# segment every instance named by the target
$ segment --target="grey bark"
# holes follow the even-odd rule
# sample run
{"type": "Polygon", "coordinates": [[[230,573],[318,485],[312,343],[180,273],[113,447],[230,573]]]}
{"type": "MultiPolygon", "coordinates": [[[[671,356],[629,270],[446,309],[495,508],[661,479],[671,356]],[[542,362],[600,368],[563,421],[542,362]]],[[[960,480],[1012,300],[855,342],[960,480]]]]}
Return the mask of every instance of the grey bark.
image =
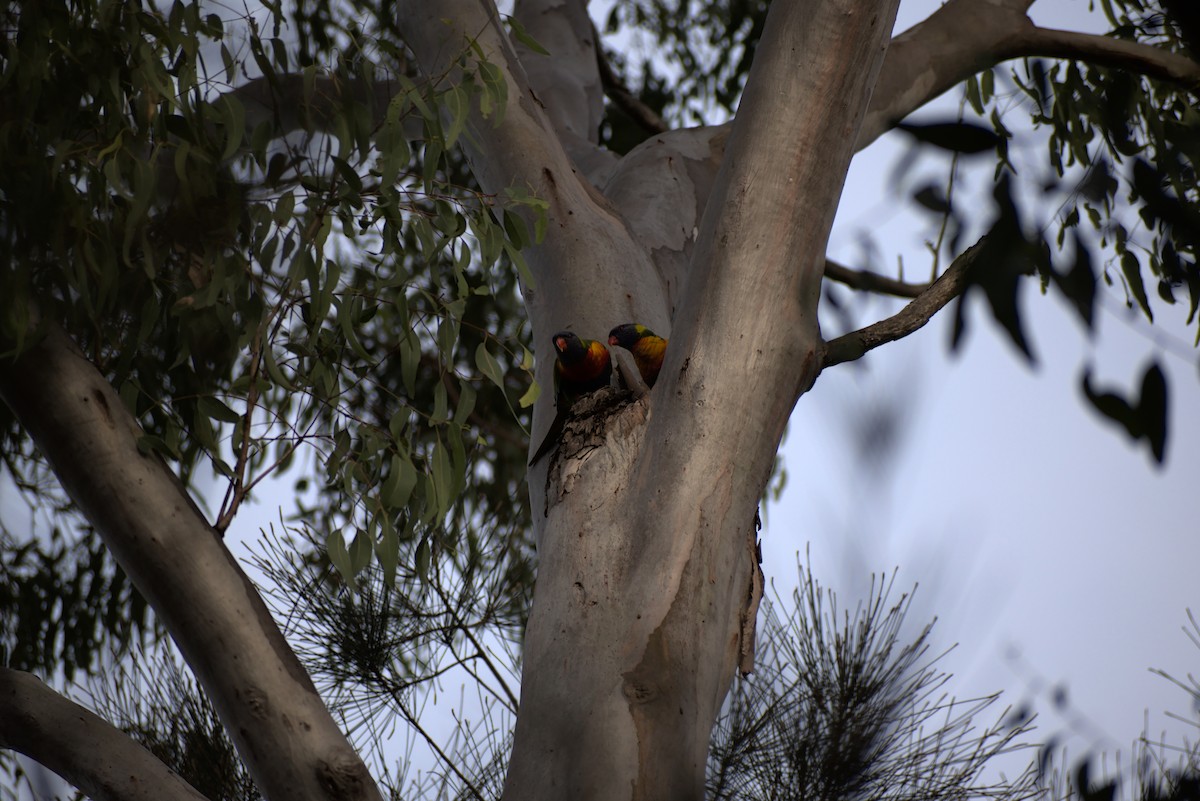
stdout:
{"type": "Polygon", "coordinates": [[[577,168],[595,185],[600,186],[617,163],[616,155],[598,145],[599,130],[604,108],[604,93],[598,68],[595,31],[588,13],[586,0],[520,0],[515,4],[514,16],[532,38],[546,50],[547,54],[536,53],[518,43],[517,51],[531,88],[544,107],[550,122],[577,168]]]}
{"type": "MultiPolygon", "coordinates": [[[[278,629],[262,599],[174,475],[156,455],[139,452],[140,429],[111,386],[60,328],[50,324],[42,340],[14,360],[0,360],[0,394],[49,462],[61,484],[164,623],[207,694],[265,798],[323,801],[381,798],[369,772],[330,715],[307,674],[278,629]]],[[[36,759],[67,759],[65,755],[43,754],[36,759]]]]}
{"type": "Polygon", "coordinates": [[[33,759],[97,801],[207,801],[203,796],[141,745],[85,708],[51,690],[37,676],[0,667],[0,748],[11,748],[33,759]]]}

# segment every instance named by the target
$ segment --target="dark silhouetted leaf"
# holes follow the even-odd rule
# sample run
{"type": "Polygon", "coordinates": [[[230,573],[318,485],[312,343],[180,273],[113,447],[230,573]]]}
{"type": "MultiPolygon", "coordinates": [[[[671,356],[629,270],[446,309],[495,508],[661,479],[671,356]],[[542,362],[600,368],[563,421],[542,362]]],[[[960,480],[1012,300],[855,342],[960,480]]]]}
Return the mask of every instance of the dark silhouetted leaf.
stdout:
{"type": "Polygon", "coordinates": [[[1192,52],[1193,56],[1200,56],[1200,6],[1190,0],[1162,0],[1161,5],[1166,14],[1167,19],[1175,25],[1188,49],[1192,52]]]}
{"type": "Polygon", "coordinates": [[[1037,764],[1037,775],[1040,780],[1048,774],[1054,755],[1057,750],[1060,741],[1058,736],[1052,736],[1038,749],[1037,764]]]}
{"type": "Polygon", "coordinates": [[[945,195],[940,188],[932,184],[923,187],[913,194],[913,198],[917,203],[934,212],[940,214],[945,214],[951,212],[951,207],[945,195]]]}
{"type": "MultiPolygon", "coordinates": [[[[1170,180],[1164,174],[1163,165],[1153,166],[1141,159],[1136,159],[1133,164],[1131,180],[1136,193],[1145,204],[1140,214],[1149,227],[1160,221],[1170,227],[1172,235],[1177,242],[1194,246],[1200,242],[1200,211],[1164,189],[1170,180]]],[[[1173,154],[1163,154],[1162,162],[1169,164],[1173,154]]],[[[1179,164],[1174,164],[1173,171],[1179,171],[1179,164]]]]}
{"type": "Polygon", "coordinates": [[[921,142],[952,151],[964,154],[976,154],[992,150],[996,147],[1001,137],[991,129],[973,123],[957,122],[924,124],[901,123],[896,126],[921,142]]]}
{"type": "Polygon", "coordinates": [[[1009,335],[1014,344],[1025,356],[1031,365],[1036,363],[1036,358],[1024,333],[1018,301],[1018,289],[1021,278],[1033,274],[1045,248],[1036,246],[1025,238],[1020,226],[1018,214],[1010,193],[1008,176],[1004,175],[997,183],[994,192],[998,211],[998,215],[966,277],[968,286],[957,302],[951,347],[956,350],[965,331],[965,302],[976,285],[983,290],[995,319],[1009,335]]]}
{"type": "Polygon", "coordinates": [[[1075,259],[1071,268],[1066,273],[1053,272],[1054,283],[1075,308],[1089,331],[1093,328],[1096,277],[1089,250],[1077,234],[1074,238],[1075,259]]]}
{"type": "Polygon", "coordinates": [[[1131,437],[1136,438],[1140,436],[1140,422],[1134,408],[1123,398],[1111,392],[1096,392],[1091,383],[1091,373],[1089,368],[1084,374],[1082,384],[1085,396],[1101,414],[1123,425],[1131,437]]]}
{"type": "Polygon", "coordinates": [[[1145,439],[1158,465],[1164,464],[1166,446],[1168,405],[1166,380],[1165,375],[1157,363],[1152,363],[1143,374],[1139,400],[1135,403],[1128,401],[1111,391],[1098,392],[1091,384],[1090,369],[1085,371],[1082,383],[1085,396],[1100,413],[1123,426],[1132,439],[1145,439]]]}
{"type": "Polygon", "coordinates": [[[1157,462],[1163,464],[1165,456],[1168,404],[1166,378],[1160,367],[1155,363],[1148,368],[1143,377],[1140,402],[1138,411],[1143,433],[1157,462]]]}
{"type": "Polygon", "coordinates": [[[1094,163],[1076,189],[1080,195],[1092,203],[1101,203],[1116,193],[1118,186],[1116,178],[1112,175],[1110,162],[1102,159],[1094,163]]]}
{"type": "Polygon", "coordinates": [[[1090,759],[1085,759],[1080,762],[1075,775],[1076,792],[1081,801],[1114,801],[1116,794],[1116,782],[1111,780],[1093,788],[1089,778],[1090,768],[1090,759]]]}

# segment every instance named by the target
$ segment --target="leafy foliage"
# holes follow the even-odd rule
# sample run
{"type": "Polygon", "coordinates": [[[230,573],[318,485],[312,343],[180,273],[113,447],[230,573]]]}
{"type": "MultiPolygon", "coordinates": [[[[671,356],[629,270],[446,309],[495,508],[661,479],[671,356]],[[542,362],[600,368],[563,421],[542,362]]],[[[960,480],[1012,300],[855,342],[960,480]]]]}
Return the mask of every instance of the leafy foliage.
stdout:
{"type": "Polygon", "coordinates": [[[731,117],[736,110],[765,21],[769,3],[762,0],[671,0],[667,2],[638,2],[614,4],[605,25],[607,34],[630,30],[654,37],[654,46],[646,49],[635,64],[616,64],[618,75],[639,75],[642,95],[673,124],[713,123],[731,117]]]}
{"type": "MultiPolygon", "coordinates": [[[[1103,249],[1109,252],[1102,274],[1106,284],[1122,283],[1129,305],[1138,307],[1151,322],[1153,311],[1144,273],[1148,272],[1162,303],[1173,304],[1180,289],[1187,295],[1189,325],[1195,323],[1200,297],[1200,270],[1197,266],[1197,245],[1200,240],[1196,167],[1200,157],[1200,115],[1196,110],[1194,90],[1156,81],[1129,71],[1076,63],[1028,59],[1012,73],[1012,81],[1023,97],[1035,128],[1047,129],[1049,163],[1057,178],[1067,184],[1058,218],[1057,246],[1086,219],[1103,249]],[[1137,213],[1130,221],[1123,200],[1137,213]]],[[[1186,54],[1185,33],[1172,13],[1143,0],[1119,0],[1100,3],[1113,28],[1111,36],[1186,54]]],[[[1013,111],[1009,98],[997,94],[991,71],[969,82],[966,95],[974,111],[983,116],[988,109],[998,135],[1008,134],[1000,119],[1013,111]]]]}
{"type": "Polygon", "coordinates": [[[93,535],[76,542],[56,527],[46,539],[31,539],[18,544],[8,532],[0,533],[0,657],[0,665],[41,674],[53,674],[60,670],[68,683],[76,679],[76,671],[90,676],[102,671],[112,655],[120,656],[144,648],[161,637],[145,601],[114,562],[103,543],[93,535]]]}
{"type": "MultiPolygon", "coordinates": [[[[442,558],[471,573],[484,533],[509,539],[511,608],[524,609],[529,573],[522,486],[532,363],[516,287],[523,270],[519,253],[536,235],[539,203],[529,197],[486,197],[472,188],[454,146],[472,104],[494,119],[504,115],[504,86],[489,67],[417,85],[399,71],[403,55],[385,40],[349,31],[336,35],[302,24],[302,43],[354,44],[320,66],[314,50],[295,53],[282,37],[283,11],[267,9],[239,20],[203,13],[198,3],[178,0],[162,10],[104,0],[81,0],[68,6],[6,4],[0,131],[0,290],[4,341],[23,347],[31,308],[64,326],[108,377],[147,431],[141,445],[175,462],[187,481],[208,465],[228,484],[215,524],[223,531],[245,497],[268,476],[287,470],[298,456],[323,465],[314,495],[291,511],[328,536],[328,557],[350,583],[373,560],[391,577],[405,563],[425,575],[442,558]],[[439,109],[456,109],[444,122],[439,109]]],[[[48,492],[42,464],[5,408],[0,416],[8,473],[29,491],[48,492]]]]}

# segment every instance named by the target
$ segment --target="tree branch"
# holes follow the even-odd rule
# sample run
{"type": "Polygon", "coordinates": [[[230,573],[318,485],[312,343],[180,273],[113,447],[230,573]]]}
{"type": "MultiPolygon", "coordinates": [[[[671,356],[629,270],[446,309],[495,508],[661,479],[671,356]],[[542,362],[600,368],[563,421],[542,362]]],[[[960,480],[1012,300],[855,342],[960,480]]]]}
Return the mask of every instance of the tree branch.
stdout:
{"type": "Polygon", "coordinates": [[[113,388],[60,328],[49,322],[42,339],[13,359],[0,360],[0,395],[45,456],[62,485],[165,624],[215,708],[264,797],[279,800],[380,799],[377,786],[324,705],[310,679],[278,629],[261,598],[177,478],[155,454],[139,449],[142,431],[113,388]]]}
{"type": "Polygon", "coordinates": [[[945,272],[899,312],[891,317],[833,339],[825,344],[822,362],[823,368],[860,358],[872,349],[907,336],[924,326],[932,317],[952,300],[960,295],[967,285],[967,274],[987,238],[981,240],[958,256],[945,272]]]}
{"type": "Polygon", "coordinates": [[[101,801],[208,801],[203,796],[141,745],[124,733],[85,708],[54,691],[32,674],[0,667],[0,747],[12,749],[29,757],[60,776],[88,796],[101,801]]]}
{"type": "Polygon", "coordinates": [[[596,43],[596,54],[600,78],[605,94],[616,106],[650,134],[662,133],[670,129],[660,115],[644,103],[623,84],[615,73],[593,26],[596,43]]]}
{"type": "Polygon", "coordinates": [[[1141,43],[1099,35],[1038,27],[1032,27],[1017,45],[1021,56],[1039,56],[1083,61],[1101,66],[1124,69],[1155,79],[1176,84],[1191,92],[1200,91],[1200,64],[1184,55],[1141,43]]]}
{"type": "Polygon", "coordinates": [[[1077,59],[1104,66],[1126,69],[1195,90],[1200,84],[1200,64],[1182,55],[1154,46],[1096,35],[1036,27],[1026,14],[1029,1],[996,3],[991,0],[951,0],[926,20],[895,37],[857,145],[860,150],[904,117],[978,72],[1011,58],[1034,57],[1077,59]]]}

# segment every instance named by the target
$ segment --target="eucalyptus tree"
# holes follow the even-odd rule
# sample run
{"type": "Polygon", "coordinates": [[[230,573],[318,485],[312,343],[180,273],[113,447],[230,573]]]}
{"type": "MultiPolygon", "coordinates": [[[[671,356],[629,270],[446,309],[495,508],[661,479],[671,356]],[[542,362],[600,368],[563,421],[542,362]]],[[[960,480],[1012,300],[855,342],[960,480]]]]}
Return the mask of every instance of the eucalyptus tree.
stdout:
{"type": "MultiPolygon", "coordinates": [[[[1188,3],[1104,2],[1110,35],[1043,29],[1026,16],[1031,0],[953,0],[893,38],[897,0],[781,0],[775,3],[631,3],[613,8],[605,28],[650,32],[661,61],[609,50],[582,2],[519,2],[509,17],[485,1],[278,5],[240,18],[180,0],[162,8],[105,0],[66,4],[8,3],[4,13],[0,190],[6,469],[32,503],[78,510],[143,596],[202,686],[265,798],[378,798],[376,783],[315,687],[322,666],[300,660],[222,540],[245,500],[271,475],[298,465],[297,516],[322,569],[310,592],[356,599],[374,570],[410,625],[391,653],[330,637],[325,670],[356,668],[383,687],[419,670],[436,643],[464,642],[486,664],[480,631],[522,632],[520,699],[503,793],[510,798],[697,798],[704,793],[711,730],[736,673],[752,671],[762,577],[757,558],[757,510],[789,415],[823,372],[915,331],[940,310],[978,288],[1020,351],[1031,353],[1015,297],[1026,276],[1067,297],[1089,326],[1101,275],[1147,314],[1183,293],[1194,325],[1200,280],[1195,261],[1200,27],[1188,3]],[[947,220],[932,280],[920,285],[827,261],[826,241],[852,154],[894,127],[958,155],[995,154],[995,205],[970,216],[985,237],[964,246],[964,211],[944,192],[916,198],[947,220]],[[604,390],[576,406],[550,455],[526,466],[557,414],[547,342],[560,329],[596,338],[621,322],[641,322],[671,340],[653,391],[604,390]],[[1062,213],[1032,232],[1024,225],[1007,148],[1018,111],[1048,133],[1049,163],[1064,181],[1062,213]],[[911,299],[895,316],[823,339],[817,311],[825,281],[911,299]],[[909,124],[904,119],[956,86],[980,121],[909,124]],[[192,495],[211,469],[228,489],[207,513],[192,495]]],[[[0,738],[98,797],[195,797],[155,756],[23,672],[92,667],[98,630],[135,649],[150,635],[144,616],[98,611],[94,595],[75,591],[56,604],[19,606],[0,695],[0,738]],[[36,640],[84,644],[70,658],[36,640]],[[64,639],[58,615],[70,608],[73,628],[64,639]]],[[[1132,400],[1086,386],[1089,400],[1164,457],[1166,378],[1152,366],[1132,400]]]]}

